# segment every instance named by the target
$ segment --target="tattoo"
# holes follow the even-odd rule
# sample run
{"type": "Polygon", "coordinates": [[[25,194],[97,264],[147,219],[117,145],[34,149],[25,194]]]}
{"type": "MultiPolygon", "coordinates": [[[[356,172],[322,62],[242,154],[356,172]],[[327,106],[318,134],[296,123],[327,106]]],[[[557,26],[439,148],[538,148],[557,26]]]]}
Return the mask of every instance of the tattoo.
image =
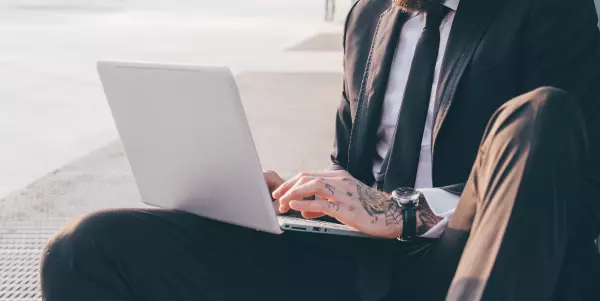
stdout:
{"type": "Polygon", "coordinates": [[[329,203],[329,208],[335,210],[335,211],[339,211],[340,207],[339,204],[331,203],[329,203]]]}
{"type": "Polygon", "coordinates": [[[356,207],[352,205],[351,204],[348,208],[348,209],[350,212],[354,212],[356,209],[356,207]]]}
{"type": "Polygon", "coordinates": [[[372,224],[376,224],[379,220],[380,219],[376,216],[374,216],[374,217],[371,221],[370,223],[372,224]]]}
{"type": "Polygon", "coordinates": [[[335,195],[335,190],[336,190],[334,186],[327,184],[325,184],[325,188],[329,190],[332,195],[335,195]]]}
{"type": "Polygon", "coordinates": [[[348,191],[347,194],[349,197],[353,197],[354,194],[352,192],[348,191]]]}
{"type": "Polygon", "coordinates": [[[375,218],[371,219],[371,224],[376,224],[379,220],[378,215],[384,214],[386,226],[395,225],[402,225],[402,218],[401,207],[396,202],[389,199],[389,196],[384,193],[371,188],[361,183],[357,183],[357,189],[359,200],[369,215],[375,218]]]}
{"type": "Polygon", "coordinates": [[[388,209],[385,214],[386,220],[386,226],[393,225],[397,225],[402,224],[402,216],[401,209],[396,202],[390,202],[392,201],[388,202],[388,209]]]}
{"type": "Polygon", "coordinates": [[[348,184],[349,184],[353,181],[351,179],[347,178],[343,178],[342,181],[348,184]]]}
{"type": "Polygon", "coordinates": [[[359,200],[369,215],[374,216],[378,214],[384,214],[388,210],[388,206],[386,204],[388,198],[385,194],[365,185],[361,183],[357,183],[357,191],[359,196],[359,200]]]}
{"type": "Polygon", "coordinates": [[[428,231],[434,226],[442,220],[442,218],[437,216],[433,213],[428,205],[425,201],[422,201],[416,215],[417,217],[417,225],[416,234],[420,236],[424,234],[428,231]]]}

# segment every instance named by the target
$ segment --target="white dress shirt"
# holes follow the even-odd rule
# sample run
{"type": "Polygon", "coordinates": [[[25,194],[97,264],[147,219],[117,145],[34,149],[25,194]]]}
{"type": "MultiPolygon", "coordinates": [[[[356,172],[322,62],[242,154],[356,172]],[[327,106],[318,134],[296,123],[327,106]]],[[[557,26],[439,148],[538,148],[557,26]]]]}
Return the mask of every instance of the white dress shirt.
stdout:
{"type": "MultiPolygon", "coordinates": [[[[424,14],[413,14],[411,18],[404,24],[400,34],[400,38],[390,71],[388,84],[382,108],[381,122],[377,132],[378,142],[376,148],[376,155],[373,161],[373,172],[376,176],[380,171],[385,158],[392,145],[397,121],[417,44],[425,25],[424,14]]],[[[440,47],[436,65],[430,101],[422,140],[415,187],[422,191],[435,214],[445,219],[424,235],[424,237],[438,237],[442,234],[449,219],[452,215],[459,198],[440,189],[432,189],[432,151],[431,146],[433,123],[435,118],[434,113],[434,107],[441,67],[449,37],[450,32],[460,0],[448,0],[443,4],[451,10],[440,24],[440,47]]]]}

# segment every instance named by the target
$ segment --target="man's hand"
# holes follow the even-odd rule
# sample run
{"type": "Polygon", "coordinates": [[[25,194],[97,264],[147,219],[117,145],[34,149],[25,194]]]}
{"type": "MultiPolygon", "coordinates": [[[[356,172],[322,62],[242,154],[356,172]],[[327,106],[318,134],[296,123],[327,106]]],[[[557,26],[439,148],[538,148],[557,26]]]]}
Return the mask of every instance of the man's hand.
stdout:
{"type": "Polygon", "coordinates": [[[272,192],[276,190],[278,188],[285,183],[285,180],[280,177],[276,172],[271,170],[266,170],[268,171],[263,171],[263,175],[268,187],[269,191],[272,192]]]}
{"type": "Polygon", "coordinates": [[[390,195],[372,188],[360,182],[344,171],[328,171],[312,173],[302,173],[282,185],[273,193],[273,197],[281,202],[279,212],[286,212],[290,209],[302,211],[304,216],[306,211],[313,215],[318,214],[331,216],[344,224],[352,227],[362,232],[373,236],[389,238],[399,237],[402,233],[402,216],[400,208],[395,201],[390,201],[390,195]],[[307,201],[301,199],[316,196],[315,200],[307,201]]]}
{"type": "MultiPolygon", "coordinates": [[[[285,183],[285,179],[284,181],[276,172],[271,170],[266,170],[268,171],[263,171],[263,175],[269,190],[272,193],[278,188],[285,183]]],[[[278,200],[274,198],[273,203],[276,213],[279,214],[284,213],[279,211],[280,205],[278,200]]]]}
{"type": "MultiPolygon", "coordinates": [[[[291,209],[301,211],[303,216],[307,218],[313,218],[328,215],[364,233],[374,236],[388,238],[395,238],[402,235],[403,221],[401,209],[396,202],[390,199],[390,195],[372,188],[357,180],[345,171],[325,171],[327,172],[302,173],[283,184],[273,192],[273,197],[279,200],[280,204],[279,211],[285,213],[291,209]],[[315,201],[307,201],[302,199],[315,195],[315,201]]],[[[422,199],[417,210],[417,235],[422,235],[443,219],[433,214],[426,201],[422,199]]]]}

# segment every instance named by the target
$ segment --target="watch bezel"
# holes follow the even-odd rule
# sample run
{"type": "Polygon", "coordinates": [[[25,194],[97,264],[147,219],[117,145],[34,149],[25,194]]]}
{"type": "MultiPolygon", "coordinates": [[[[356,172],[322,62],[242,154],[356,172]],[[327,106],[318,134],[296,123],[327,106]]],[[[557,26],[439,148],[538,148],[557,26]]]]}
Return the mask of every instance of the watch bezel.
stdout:
{"type": "Polygon", "coordinates": [[[417,190],[409,187],[404,187],[396,189],[392,193],[392,199],[396,201],[400,206],[406,206],[413,205],[417,207],[419,205],[419,201],[421,197],[421,193],[417,190]]]}

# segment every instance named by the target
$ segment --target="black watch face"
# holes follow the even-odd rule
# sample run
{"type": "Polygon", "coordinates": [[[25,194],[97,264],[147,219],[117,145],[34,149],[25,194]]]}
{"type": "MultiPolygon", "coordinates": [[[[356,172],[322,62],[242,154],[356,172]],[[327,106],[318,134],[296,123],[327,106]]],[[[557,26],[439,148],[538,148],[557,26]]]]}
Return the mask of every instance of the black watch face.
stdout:
{"type": "Polygon", "coordinates": [[[401,204],[406,204],[413,203],[418,201],[420,197],[420,193],[416,190],[412,188],[400,188],[393,191],[392,196],[395,200],[401,204]]]}

